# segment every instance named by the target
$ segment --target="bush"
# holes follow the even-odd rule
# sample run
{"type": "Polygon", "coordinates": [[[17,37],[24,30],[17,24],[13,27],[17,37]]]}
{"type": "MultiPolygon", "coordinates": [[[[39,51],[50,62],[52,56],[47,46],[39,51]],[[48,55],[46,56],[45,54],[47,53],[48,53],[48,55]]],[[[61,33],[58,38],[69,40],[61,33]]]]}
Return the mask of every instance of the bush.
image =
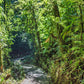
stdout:
{"type": "Polygon", "coordinates": [[[11,71],[11,73],[14,78],[14,79],[19,80],[17,79],[22,79],[25,75],[23,67],[18,63],[16,63],[12,66],[11,71]]]}

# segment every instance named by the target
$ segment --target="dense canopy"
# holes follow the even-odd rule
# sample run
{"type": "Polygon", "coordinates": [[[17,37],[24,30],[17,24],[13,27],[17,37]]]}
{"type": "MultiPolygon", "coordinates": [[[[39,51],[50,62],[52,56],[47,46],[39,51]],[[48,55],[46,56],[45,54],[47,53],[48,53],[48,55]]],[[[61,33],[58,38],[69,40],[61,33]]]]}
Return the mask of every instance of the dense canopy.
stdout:
{"type": "MultiPolygon", "coordinates": [[[[34,64],[42,68],[45,72],[49,74],[51,78],[51,83],[54,84],[84,84],[84,0],[0,0],[0,72],[3,73],[4,73],[5,70],[10,69],[12,70],[13,65],[12,60],[23,57],[27,55],[33,55],[32,58],[34,60],[34,64]]],[[[1,75],[0,77],[3,82],[1,75]]],[[[27,61],[30,61],[26,59],[24,59],[27,61]]]]}

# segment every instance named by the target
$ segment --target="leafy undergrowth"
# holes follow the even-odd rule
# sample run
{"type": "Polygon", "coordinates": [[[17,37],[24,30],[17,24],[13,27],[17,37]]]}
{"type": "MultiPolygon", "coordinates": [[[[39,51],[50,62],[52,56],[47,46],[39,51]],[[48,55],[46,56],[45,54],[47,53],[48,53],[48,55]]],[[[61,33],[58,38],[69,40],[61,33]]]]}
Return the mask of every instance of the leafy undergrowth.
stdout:
{"type": "Polygon", "coordinates": [[[21,80],[22,81],[24,77],[24,71],[22,67],[17,63],[16,63],[10,68],[12,69],[8,69],[2,73],[0,73],[0,84],[20,84],[21,80]]]}
{"type": "Polygon", "coordinates": [[[20,84],[20,81],[16,81],[11,75],[11,69],[7,69],[7,70],[3,72],[5,73],[0,73],[0,84],[20,84]]]}
{"type": "Polygon", "coordinates": [[[35,60],[33,55],[28,55],[26,56],[22,59],[21,60],[23,64],[34,64],[34,62],[35,60]]]}
{"type": "Polygon", "coordinates": [[[84,55],[82,54],[79,53],[81,52],[77,52],[75,55],[75,51],[71,52],[68,52],[60,55],[60,52],[57,56],[57,54],[52,54],[55,52],[51,51],[53,52],[48,52],[47,54],[47,49],[45,53],[41,53],[41,57],[40,57],[38,62],[39,66],[40,66],[47,72],[48,72],[51,77],[51,82],[52,80],[51,84],[84,84],[84,55]],[[50,57],[51,55],[51,59],[50,57]]]}
{"type": "Polygon", "coordinates": [[[52,78],[53,84],[84,84],[83,78],[84,74],[84,70],[82,69],[83,68],[78,65],[82,62],[84,61],[80,61],[79,59],[77,60],[78,59],[74,60],[73,61],[72,59],[72,63],[68,63],[71,62],[71,61],[67,61],[69,62],[65,61],[61,61],[60,63],[59,58],[57,61],[56,59],[53,63],[52,61],[52,64],[50,68],[50,74],[52,78]]]}
{"type": "Polygon", "coordinates": [[[12,77],[16,80],[20,80],[24,78],[25,74],[23,67],[17,62],[14,64],[13,65],[11,69],[11,73],[12,77]]]}

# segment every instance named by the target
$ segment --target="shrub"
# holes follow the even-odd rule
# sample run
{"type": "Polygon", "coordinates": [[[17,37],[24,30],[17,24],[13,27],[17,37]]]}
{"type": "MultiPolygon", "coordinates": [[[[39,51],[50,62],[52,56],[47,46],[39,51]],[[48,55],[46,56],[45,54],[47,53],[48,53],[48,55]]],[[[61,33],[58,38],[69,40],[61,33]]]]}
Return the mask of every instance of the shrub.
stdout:
{"type": "Polygon", "coordinates": [[[11,73],[14,78],[14,79],[19,80],[17,79],[22,79],[24,76],[25,75],[23,67],[18,63],[17,63],[13,64],[13,65],[11,69],[11,73]]]}

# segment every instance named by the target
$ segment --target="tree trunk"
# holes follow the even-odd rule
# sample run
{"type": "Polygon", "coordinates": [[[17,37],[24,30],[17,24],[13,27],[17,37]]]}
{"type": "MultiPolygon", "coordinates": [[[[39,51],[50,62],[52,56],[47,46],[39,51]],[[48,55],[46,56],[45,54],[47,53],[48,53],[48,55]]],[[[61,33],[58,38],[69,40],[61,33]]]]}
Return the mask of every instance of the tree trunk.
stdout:
{"type": "MultiPolygon", "coordinates": [[[[59,42],[61,52],[63,52],[62,44],[64,43],[64,42],[61,36],[61,33],[63,29],[63,27],[57,23],[57,29],[59,42]]],[[[53,8],[55,18],[58,17],[60,18],[59,9],[56,1],[54,1],[53,4],[54,7],[53,8]]]]}
{"type": "Polygon", "coordinates": [[[41,49],[41,45],[40,36],[40,32],[38,30],[38,24],[36,18],[35,11],[35,7],[32,5],[31,4],[32,8],[31,11],[32,9],[33,18],[33,22],[35,25],[34,24],[35,32],[35,39],[38,41],[34,43],[36,43],[36,45],[38,52],[38,56],[36,56],[37,63],[40,67],[39,62],[40,58],[41,54],[40,56],[41,49]]]}
{"type": "Polygon", "coordinates": [[[37,22],[35,17],[36,15],[35,16],[34,5],[32,10],[33,14],[33,18],[35,25],[36,36],[38,41],[38,46],[39,50],[41,47],[40,34],[38,30],[38,27],[37,22]]]}
{"type": "Polygon", "coordinates": [[[81,30],[81,43],[83,39],[83,21],[82,10],[81,5],[79,5],[80,14],[80,18],[81,30]]]}
{"type": "Polygon", "coordinates": [[[3,72],[3,64],[2,59],[3,61],[2,57],[1,50],[1,45],[0,48],[0,72],[3,72]]]}

